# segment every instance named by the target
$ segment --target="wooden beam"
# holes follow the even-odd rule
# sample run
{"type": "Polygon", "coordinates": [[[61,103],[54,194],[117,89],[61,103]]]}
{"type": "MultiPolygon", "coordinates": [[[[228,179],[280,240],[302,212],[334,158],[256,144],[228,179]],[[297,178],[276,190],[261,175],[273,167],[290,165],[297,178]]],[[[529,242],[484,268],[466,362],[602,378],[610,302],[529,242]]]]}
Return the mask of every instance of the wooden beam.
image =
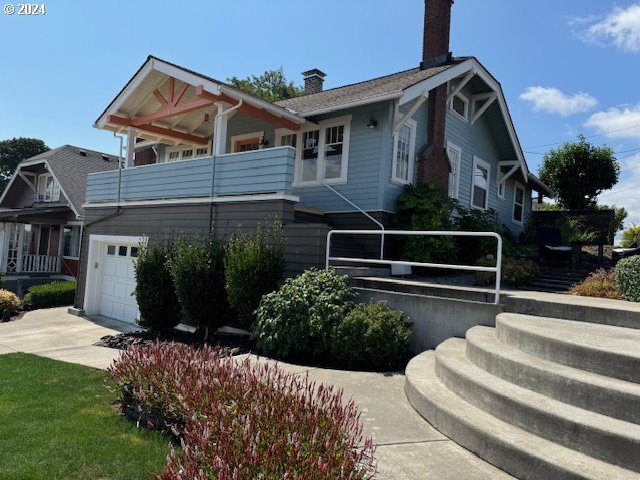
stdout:
{"type": "Polygon", "coordinates": [[[153,94],[160,103],[164,106],[168,105],[168,103],[160,92],[156,89],[157,90],[154,90],[153,94]]]}
{"type": "MultiPolygon", "coordinates": [[[[144,125],[136,125],[135,127],[139,130],[164,137],[180,140],[190,144],[207,145],[210,139],[198,136],[175,131],[170,129],[149,124],[144,125]]],[[[107,117],[107,123],[110,124],[124,126],[132,126],[132,120],[111,115],[107,117]]]]}
{"type": "Polygon", "coordinates": [[[475,75],[475,71],[474,70],[470,70],[463,78],[458,84],[454,90],[449,94],[447,98],[447,102],[451,101],[452,98],[460,92],[473,77],[475,75]]]}
{"type": "Polygon", "coordinates": [[[191,102],[177,106],[167,105],[155,113],[132,118],[131,121],[133,126],[137,126],[151,123],[160,120],[178,115],[182,115],[190,112],[196,110],[208,107],[213,105],[213,101],[206,99],[198,99],[191,102]]]}
{"type": "Polygon", "coordinates": [[[497,98],[497,93],[492,92],[485,94],[481,94],[472,96],[471,104],[472,102],[472,108],[475,108],[475,102],[486,98],[485,102],[480,109],[474,113],[470,123],[473,125],[491,105],[497,98]]]}
{"type": "MultiPolygon", "coordinates": [[[[300,130],[301,126],[298,124],[289,120],[278,116],[269,112],[264,109],[243,102],[243,105],[237,110],[248,115],[280,126],[295,131],[300,130]]],[[[196,87],[196,96],[208,99],[215,102],[225,102],[233,105],[237,103],[239,99],[235,99],[225,94],[215,95],[209,92],[205,91],[202,85],[196,87]]]]}

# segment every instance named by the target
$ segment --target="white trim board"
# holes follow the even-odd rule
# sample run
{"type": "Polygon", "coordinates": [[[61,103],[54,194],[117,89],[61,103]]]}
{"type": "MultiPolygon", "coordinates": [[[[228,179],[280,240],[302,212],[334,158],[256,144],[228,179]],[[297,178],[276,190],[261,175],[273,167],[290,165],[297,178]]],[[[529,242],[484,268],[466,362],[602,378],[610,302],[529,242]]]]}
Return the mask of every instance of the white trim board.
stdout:
{"type": "Polygon", "coordinates": [[[131,201],[91,203],[84,204],[82,208],[95,208],[118,207],[153,206],[187,205],[192,204],[207,204],[252,202],[282,200],[297,203],[301,200],[299,196],[283,194],[261,194],[259,195],[243,195],[219,197],[214,197],[213,201],[210,197],[185,198],[169,199],[147,200],[131,201]]]}

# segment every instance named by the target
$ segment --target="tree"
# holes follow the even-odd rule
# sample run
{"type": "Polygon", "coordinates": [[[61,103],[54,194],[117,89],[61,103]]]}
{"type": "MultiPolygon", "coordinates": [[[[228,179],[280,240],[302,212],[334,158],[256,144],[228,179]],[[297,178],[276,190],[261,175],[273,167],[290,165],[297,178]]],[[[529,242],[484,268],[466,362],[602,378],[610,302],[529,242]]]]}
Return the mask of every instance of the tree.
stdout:
{"type": "Polygon", "coordinates": [[[268,70],[259,76],[252,75],[244,79],[240,79],[234,76],[226,80],[233,86],[257,97],[272,103],[277,101],[291,98],[299,96],[303,94],[304,90],[285,78],[282,67],[277,70],[268,70]]]}
{"type": "Polygon", "coordinates": [[[600,210],[614,210],[614,218],[615,232],[618,232],[624,229],[624,222],[628,215],[627,210],[623,207],[618,207],[615,205],[610,206],[605,204],[600,204],[596,206],[600,210]]]}
{"type": "Polygon", "coordinates": [[[4,190],[18,165],[21,161],[42,153],[48,151],[49,147],[41,140],[33,138],[27,138],[21,137],[8,140],[0,141],[0,193],[4,190]]]}
{"type": "Polygon", "coordinates": [[[558,204],[565,209],[580,209],[595,208],[597,195],[604,190],[612,188],[618,181],[620,167],[611,148],[607,146],[596,147],[586,141],[584,136],[580,135],[577,142],[567,142],[557,149],[551,150],[545,155],[539,173],[540,179],[557,193],[558,204]]]}

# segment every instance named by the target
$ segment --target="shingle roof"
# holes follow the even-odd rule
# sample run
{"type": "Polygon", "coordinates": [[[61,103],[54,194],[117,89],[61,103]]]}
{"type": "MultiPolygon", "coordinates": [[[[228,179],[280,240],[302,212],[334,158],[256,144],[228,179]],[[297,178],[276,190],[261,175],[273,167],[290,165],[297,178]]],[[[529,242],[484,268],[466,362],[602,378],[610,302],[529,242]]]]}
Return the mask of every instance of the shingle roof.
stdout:
{"type": "Polygon", "coordinates": [[[80,215],[84,214],[82,206],[85,200],[87,175],[91,173],[118,169],[118,157],[116,156],[69,145],[65,145],[30,158],[24,161],[31,163],[38,160],[47,161],[53,173],[58,180],[69,201],[80,215]],[[109,162],[104,159],[103,155],[109,158],[109,162]],[[86,152],[86,156],[81,154],[80,151],[86,152]]]}
{"type": "Polygon", "coordinates": [[[447,70],[452,67],[468,59],[467,57],[459,57],[449,64],[422,70],[415,68],[381,77],[312,94],[275,102],[276,105],[286,108],[304,116],[308,112],[324,109],[337,109],[342,105],[347,105],[352,103],[400,92],[427,79],[447,70]]]}

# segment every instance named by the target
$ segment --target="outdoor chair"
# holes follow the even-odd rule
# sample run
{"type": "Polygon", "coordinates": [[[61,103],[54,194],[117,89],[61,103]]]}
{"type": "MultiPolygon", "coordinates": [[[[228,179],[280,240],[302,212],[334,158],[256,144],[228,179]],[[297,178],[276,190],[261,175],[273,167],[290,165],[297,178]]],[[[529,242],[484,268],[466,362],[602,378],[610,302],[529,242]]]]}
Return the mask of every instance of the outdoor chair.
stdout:
{"type": "Polygon", "coordinates": [[[614,265],[621,259],[640,254],[640,237],[639,235],[629,247],[625,248],[614,248],[612,251],[612,261],[614,265]]]}
{"type": "Polygon", "coordinates": [[[562,237],[560,229],[553,227],[539,227],[537,230],[537,234],[539,250],[539,261],[545,260],[551,262],[566,262],[571,263],[572,255],[572,247],[564,243],[562,237]]]}

